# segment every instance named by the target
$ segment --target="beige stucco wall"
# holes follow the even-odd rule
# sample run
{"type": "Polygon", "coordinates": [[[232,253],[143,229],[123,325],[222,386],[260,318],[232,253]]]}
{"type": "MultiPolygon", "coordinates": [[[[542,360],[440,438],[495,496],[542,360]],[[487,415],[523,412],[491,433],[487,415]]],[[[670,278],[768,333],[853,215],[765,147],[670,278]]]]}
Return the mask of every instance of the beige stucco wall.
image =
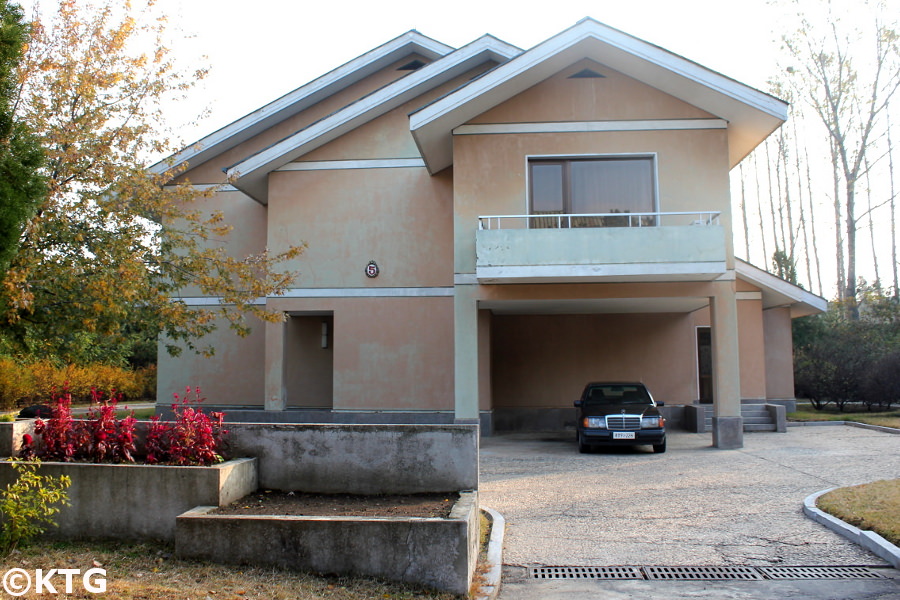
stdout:
{"type": "Polygon", "coordinates": [[[741,399],[746,400],[762,400],[766,398],[766,347],[764,337],[762,303],[761,299],[741,299],[737,302],[738,310],[738,321],[741,383],[740,381],[741,399]]]}
{"type": "MultiPolygon", "coordinates": [[[[333,397],[330,402],[303,402],[304,406],[332,406],[336,410],[453,410],[453,300],[449,297],[374,297],[368,298],[329,297],[325,298],[286,298],[270,299],[268,307],[296,315],[328,315],[333,321],[330,340],[333,365],[333,397]]],[[[290,381],[293,387],[303,383],[296,378],[290,381]]],[[[263,392],[261,386],[257,393],[261,405],[263,392]]],[[[284,369],[291,371],[288,363],[284,369]]]]}
{"type": "Polygon", "coordinates": [[[709,113],[594,61],[583,59],[545,80],[473,119],[471,123],[504,123],[609,120],[635,120],[665,118],[680,119],[703,118],[715,118],[709,113]],[[569,78],[573,74],[587,68],[601,74],[604,78],[569,78]]]}
{"type": "Polygon", "coordinates": [[[423,168],[402,168],[278,172],[270,175],[269,225],[268,244],[271,251],[278,252],[290,245],[304,242],[309,246],[302,256],[290,263],[290,268],[301,271],[295,287],[313,288],[328,287],[412,287],[452,285],[452,180],[448,173],[433,177],[423,168]],[[375,260],[382,272],[377,278],[366,277],[364,269],[370,260],[375,260]]]}
{"type": "Polygon", "coordinates": [[[474,273],[475,239],[479,215],[525,214],[529,213],[526,172],[528,156],[647,154],[656,154],[659,210],[664,212],[721,210],[720,222],[726,233],[727,266],[733,267],[726,134],[721,130],[697,131],[657,131],[549,134],[463,135],[454,137],[454,214],[456,253],[455,272],[474,273]]]}
{"type": "MultiPolygon", "coordinates": [[[[222,223],[230,225],[233,229],[224,236],[213,235],[210,244],[216,248],[223,248],[229,257],[240,258],[263,252],[266,248],[267,209],[239,191],[220,191],[209,197],[199,197],[183,208],[187,212],[197,212],[202,219],[208,219],[215,213],[221,213],[222,223]]],[[[194,286],[181,289],[182,297],[191,297],[201,295],[199,290],[194,286]]],[[[172,226],[184,229],[184,225],[179,221],[172,226]]]]}
{"type": "Polygon", "coordinates": [[[763,322],[766,346],[766,396],[771,399],[794,399],[794,387],[791,320],[789,307],[776,307],[763,311],[763,322]]]}
{"type": "Polygon", "coordinates": [[[249,406],[261,404],[261,393],[264,383],[264,326],[253,318],[252,331],[247,337],[239,337],[219,319],[217,331],[196,341],[195,345],[200,349],[212,344],[216,352],[210,358],[185,348],[178,357],[170,356],[165,349],[166,340],[161,340],[158,360],[157,403],[167,407],[171,402],[173,393],[183,393],[186,386],[200,387],[208,405],[226,405],[249,406]]]}
{"type": "Polygon", "coordinates": [[[599,314],[595,315],[495,315],[493,321],[493,399],[495,408],[539,408],[570,407],[588,381],[635,380],[645,382],[656,399],[672,404],[690,404],[697,396],[692,322],[686,314],[599,314]]]}

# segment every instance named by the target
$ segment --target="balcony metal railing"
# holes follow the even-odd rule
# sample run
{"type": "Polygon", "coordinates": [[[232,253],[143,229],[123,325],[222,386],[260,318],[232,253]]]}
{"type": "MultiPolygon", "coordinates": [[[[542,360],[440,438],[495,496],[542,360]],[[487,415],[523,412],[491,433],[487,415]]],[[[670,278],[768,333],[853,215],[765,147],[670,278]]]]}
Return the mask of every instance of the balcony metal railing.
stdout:
{"type": "Polygon", "coordinates": [[[695,225],[706,226],[719,224],[720,211],[688,211],[686,212],[611,213],[575,214],[547,214],[478,216],[480,230],[503,229],[505,224],[507,228],[528,228],[532,229],[610,227],[654,227],[658,225],[664,225],[668,222],[679,225],[695,225]]]}

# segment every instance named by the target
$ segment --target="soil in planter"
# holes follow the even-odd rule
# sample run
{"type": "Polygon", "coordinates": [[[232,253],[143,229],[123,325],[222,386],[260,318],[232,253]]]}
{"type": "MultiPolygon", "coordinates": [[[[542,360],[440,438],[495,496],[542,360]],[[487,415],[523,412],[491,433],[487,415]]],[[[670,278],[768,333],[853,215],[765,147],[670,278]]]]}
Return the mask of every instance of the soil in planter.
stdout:
{"type": "Polygon", "coordinates": [[[421,517],[444,518],[448,517],[453,506],[460,497],[457,492],[402,495],[371,495],[321,494],[260,490],[228,505],[217,509],[209,514],[220,515],[279,515],[302,516],[355,516],[378,517],[421,517]]]}

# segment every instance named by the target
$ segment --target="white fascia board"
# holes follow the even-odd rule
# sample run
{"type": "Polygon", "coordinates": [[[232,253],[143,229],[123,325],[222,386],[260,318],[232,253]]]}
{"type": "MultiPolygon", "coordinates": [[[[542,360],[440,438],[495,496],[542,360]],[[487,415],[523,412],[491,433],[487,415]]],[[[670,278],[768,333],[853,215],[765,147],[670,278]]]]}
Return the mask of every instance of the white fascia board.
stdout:
{"type": "Polygon", "coordinates": [[[356,58],[205,137],[177,153],[150,167],[151,172],[161,174],[174,166],[193,161],[199,164],[208,158],[231,148],[265,130],[273,124],[301,111],[330,95],[364,78],[406,55],[415,52],[434,60],[453,52],[452,47],[432,39],[412,30],[356,58]]]}
{"type": "Polygon", "coordinates": [[[433,173],[452,163],[450,131],[582,57],[595,57],[604,64],[729,121],[751,119],[752,114],[761,116],[768,134],[787,118],[787,103],[706,68],[654,45],[592,20],[585,19],[569,29],[527,51],[460,89],[410,115],[410,128],[433,173]]]}
{"type": "Polygon", "coordinates": [[[728,125],[726,121],[719,119],[669,119],[665,120],[631,120],[609,121],[569,122],[545,122],[478,124],[462,125],[453,130],[453,135],[529,134],[534,133],[564,133],[587,132],[642,131],[726,129],[728,125]]]}
{"type": "Polygon", "coordinates": [[[476,267],[476,277],[482,283],[542,283],[575,282],[632,281],[711,281],[722,275],[726,270],[725,262],[714,261],[676,264],[606,264],[584,265],[540,265],[476,267]]]}
{"type": "Polygon", "coordinates": [[[492,36],[483,37],[434,62],[423,67],[296,133],[249,157],[226,170],[226,175],[237,187],[264,204],[267,202],[268,189],[266,175],[312,150],[380,116],[435,87],[471,69],[487,60],[504,61],[520,52],[518,48],[505,43],[492,36]]]}
{"type": "Polygon", "coordinates": [[[799,315],[805,315],[826,312],[828,304],[826,300],[774,275],[756,267],[742,260],[737,259],[735,268],[737,277],[762,289],[764,308],[769,308],[782,305],[791,305],[792,313],[799,315]],[[796,307],[798,304],[803,306],[796,307]]]}

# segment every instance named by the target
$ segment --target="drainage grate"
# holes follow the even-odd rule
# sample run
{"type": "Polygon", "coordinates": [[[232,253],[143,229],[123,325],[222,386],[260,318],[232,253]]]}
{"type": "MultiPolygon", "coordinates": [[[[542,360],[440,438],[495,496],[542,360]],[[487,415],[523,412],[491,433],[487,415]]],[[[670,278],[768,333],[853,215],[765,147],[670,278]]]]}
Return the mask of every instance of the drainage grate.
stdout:
{"type": "Polygon", "coordinates": [[[713,580],[762,580],[763,578],[757,570],[751,567],[707,566],[682,566],[678,567],[643,567],[648,580],[702,580],[706,581],[713,580]]]}
{"type": "Polygon", "coordinates": [[[645,579],[639,567],[603,567],[581,566],[558,566],[556,567],[536,567],[530,569],[530,575],[532,579],[593,579],[612,580],[635,579],[645,579]]]}
{"type": "Polygon", "coordinates": [[[882,578],[881,574],[867,567],[851,566],[835,566],[801,567],[758,567],[758,570],[768,578],[781,580],[788,579],[873,579],[882,578]]]}
{"type": "Polygon", "coordinates": [[[782,566],[760,567],[734,566],[549,566],[529,568],[529,575],[531,579],[654,580],[676,581],[777,580],[820,579],[876,579],[884,577],[875,569],[862,566],[782,566]]]}

